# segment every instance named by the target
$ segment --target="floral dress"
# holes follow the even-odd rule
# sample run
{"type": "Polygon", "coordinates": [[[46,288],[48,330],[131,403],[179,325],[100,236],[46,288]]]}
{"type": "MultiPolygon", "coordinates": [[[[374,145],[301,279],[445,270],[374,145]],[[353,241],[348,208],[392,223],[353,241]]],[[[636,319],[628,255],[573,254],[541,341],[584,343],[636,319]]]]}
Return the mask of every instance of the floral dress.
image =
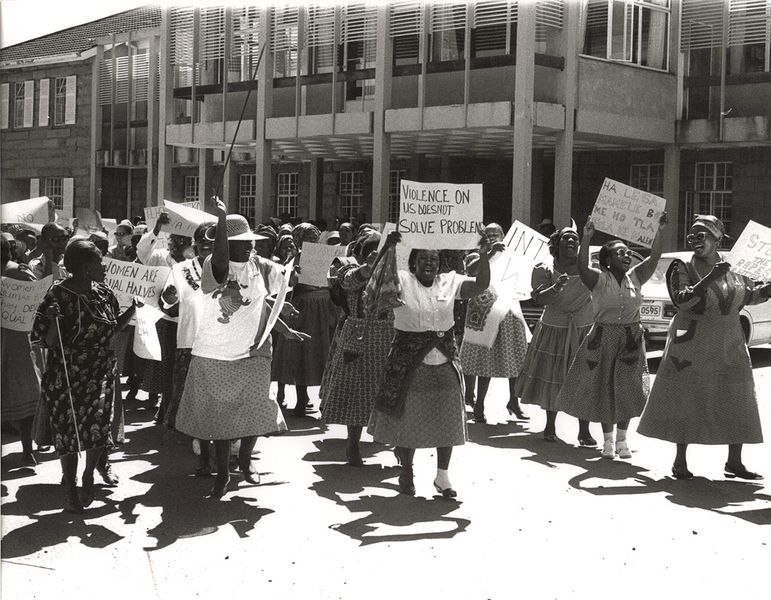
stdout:
{"type": "Polygon", "coordinates": [[[53,285],[38,308],[31,335],[33,343],[43,344],[50,326],[56,326],[45,314],[53,302],[58,303],[60,312],[59,323],[64,351],[64,357],[59,343],[48,349],[46,365],[41,382],[42,395],[47,408],[55,446],[60,456],[78,451],[78,436],[82,450],[112,445],[111,425],[114,377],[116,363],[112,341],[117,324],[119,305],[114,293],[104,284],[94,284],[89,292],[81,295],[66,287],[67,280],[53,285]],[[76,416],[77,436],[72,417],[73,407],[76,416]]]}

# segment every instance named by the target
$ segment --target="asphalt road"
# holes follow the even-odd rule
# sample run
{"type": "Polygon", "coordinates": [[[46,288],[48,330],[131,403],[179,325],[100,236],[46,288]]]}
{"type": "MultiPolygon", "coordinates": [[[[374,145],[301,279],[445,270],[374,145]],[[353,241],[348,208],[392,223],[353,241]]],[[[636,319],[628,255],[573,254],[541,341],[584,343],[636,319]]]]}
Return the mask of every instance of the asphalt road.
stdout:
{"type": "MultiPolygon", "coordinates": [[[[258,440],[255,456],[262,484],[248,485],[235,476],[223,501],[205,498],[213,479],[191,476],[197,462],[186,439],[152,426],[153,411],[140,402],[127,406],[128,442],[111,456],[121,483],[113,489],[98,485],[96,500],[82,517],[61,512],[60,468],[53,453],[42,454],[36,471],[19,467],[20,445],[16,437],[4,433],[2,447],[2,598],[27,600],[60,596],[146,599],[247,597],[278,598],[532,598],[769,597],[771,593],[771,488],[768,483],[727,480],[723,474],[725,447],[692,446],[688,464],[697,477],[689,482],[669,477],[674,446],[630,433],[632,460],[601,460],[598,451],[575,447],[577,422],[561,415],[557,432],[563,443],[549,444],[540,437],[545,418],[538,407],[524,407],[532,419],[528,423],[507,421],[507,382],[494,379],[488,402],[488,425],[469,424],[471,442],[455,451],[451,473],[459,497],[457,502],[436,497],[431,484],[435,468],[434,451],[417,451],[415,498],[398,495],[394,454],[369,440],[363,444],[364,468],[344,465],[344,429],[309,419],[290,419],[290,433],[258,440]]],[[[771,347],[752,350],[761,413],[767,438],[771,433],[771,347]]],[[[745,465],[771,478],[771,442],[745,447],[745,465]]],[[[660,350],[649,351],[650,367],[655,371],[660,350]]],[[[600,425],[593,425],[594,437],[601,439],[600,425]]]]}

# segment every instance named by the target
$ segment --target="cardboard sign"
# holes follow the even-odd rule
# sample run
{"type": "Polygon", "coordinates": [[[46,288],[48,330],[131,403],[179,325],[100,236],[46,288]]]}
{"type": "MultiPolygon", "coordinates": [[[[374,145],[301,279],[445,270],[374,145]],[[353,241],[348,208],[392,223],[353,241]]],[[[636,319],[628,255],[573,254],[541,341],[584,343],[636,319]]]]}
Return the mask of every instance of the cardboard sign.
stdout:
{"type": "MultiPolygon", "coordinates": [[[[171,212],[167,210],[168,204],[172,204],[176,207],[182,207],[182,206],[198,210],[199,206],[199,201],[194,201],[182,203],[175,203],[164,200],[164,206],[153,206],[144,208],[145,220],[149,231],[153,231],[159,215],[165,210],[169,213],[171,219],[171,212]]],[[[214,222],[216,221],[216,217],[207,213],[203,213],[208,215],[209,221],[214,222]]],[[[161,230],[176,233],[173,230],[168,228],[168,226],[164,226],[161,230]]],[[[180,235],[187,235],[189,234],[180,233],[180,235]]],[[[192,233],[188,235],[192,236],[192,233]]]]}
{"type": "Polygon", "coordinates": [[[397,227],[402,234],[403,243],[409,248],[436,249],[474,249],[478,244],[483,226],[482,184],[425,183],[401,180],[400,185],[400,198],[401,216],[397,227]]]}
{"type": "Polygon", "coordinates": [[[75,210],[75,216],[78,220],[78,227],[87,232],[98,231],[102,231],[102,221],[98,213],[95,211],[85,207],[77,207],[75,210]]]}
{"type": "Polygon", "coordinates": [[[642,246],[650,248],[658,230],[661,213],[666,209],[666,199],[610,179],[606,178],[602,186],[591,215],[591,219],[596,229],[642,246]]]}
{"type": "Polygon", "coordinates": [[[141,358],[150,360],[161,361],[162,357],[161,347],[156,328],[156,322],[163,317],[163,313],[157,308],[149,304],[142,303],[137,305],[135,313],[135,332],[133,344],[133,350],[136,355],[141,358]]]}
{"type": "Polygon", "coordinates": [[[49,197],[39,197],[21,201],[6,203],[0,205],[0,222],[5,223],[29,223],[44,224],[52,220],[49,210],[49,197]]]}
{"type": "Polygon", "coordinates": [[[117,220],[110,218],[100,218],[102,225],[107,232],[110,245],[117,243],[114,235],[117,228],[117,220]]]}
{"type": "Polygon", "coordinates": [[[266,340],[270,334],[281,313],[289,286],[289,282],[294,266],[294,258],[285,267],[284,275],[278,291],[275,295],[275,300],[270,314],[266,323],[265,328],[256,347],[260,348],[266,340]]]}
{"type": "Polygon", "coordinates": [[[347,248],[342,246],[331,246],[323,244],[304,242],[300,258],[300,265],[301,269],[299,274],[298,283],[321,287],[328,287],[327,274],[333,259],[337,256],[344,256],[347,248]]]}
{"type": "Polygon", "coordinates": [[[157,308],[160,294],[168,278],[171,269],[165,266],[149,267],[141,264],[116,260],[105,257],[103,261],[106,270],[105,283],[116,295],[121,307],[121,312],[132,305],[133,298],[137,297],[143,302],[157,308]]]}
{"type": "Polygon", "coordinates": [[[500,257],[491,268],[491,280],[498,283],[495,285],[500,295],[502,290],[518,299],[528,298],[532,290],[531,283],[532,271],[535,265],[544,262],[550,263],[552,259],[548,247],[548,238],[535,230],[518,221],[514,222],[504,238],[506,249],[500,257]]]}
{"type": "Polygon", "coordinates": [[[734,245],[726,260],[731,266],[732,271],[758,281],[762,280],[767,281],[771,280],[771,229],[751,220],[750,220],[742,233],[734,245]]]}
{"type": "Polygon", "coordinates": [[[2,328],[30,333],[36,312],[52,282],[52,276],[49,275],[41,280],[28,282],[5,277],[1,277],[0,288],[0,308],[2,315],[2,328]]]}
{"type": "Polygon", "coordinates": [[[189,206],[185,204],[179,204],[165,200],[164,201],[165,208],[170,218],[170,223],[161,228],[168,233],[192,237],[199,225],[206,223],[216,223],[217,217],[209,213],[199,210],[196,202],[196,207],[189,206]]]}

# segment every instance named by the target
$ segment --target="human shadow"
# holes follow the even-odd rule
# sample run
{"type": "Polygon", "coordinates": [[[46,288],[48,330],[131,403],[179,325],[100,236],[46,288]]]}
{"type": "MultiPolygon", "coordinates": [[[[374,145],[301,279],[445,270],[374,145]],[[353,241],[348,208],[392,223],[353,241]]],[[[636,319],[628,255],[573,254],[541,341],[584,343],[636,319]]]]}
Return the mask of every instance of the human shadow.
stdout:
{"type": "MultiPolygon", "coordinates": [[[[445,499],[438,495],[429,499],[418,496],[414,497],[398,493],[397,479],[400,468],[392,466],[385,467],[376,463],[366,464],[362,467],[353,467],[347,464],[315,464],[314,469],[319,479],[310,488],[320,496],[344,507],[352,513],[360,516],[350,521],[331,525],[332,529],[360,542],[362,546],[380,543],[406,542],[429,539],[449,539],[466,530],[470,523],[468,519],[448,516],[461,505],[458,501],[445,499]]],[[[315,442],[317,451],[303,458],[306,460],[323,460],[333,455],[337,461],[345,440],[327,439],[315,442]]],[[[368,458],[385,448],[380,444],[370,444],[362,443],[362,456],[368,458]]]]}

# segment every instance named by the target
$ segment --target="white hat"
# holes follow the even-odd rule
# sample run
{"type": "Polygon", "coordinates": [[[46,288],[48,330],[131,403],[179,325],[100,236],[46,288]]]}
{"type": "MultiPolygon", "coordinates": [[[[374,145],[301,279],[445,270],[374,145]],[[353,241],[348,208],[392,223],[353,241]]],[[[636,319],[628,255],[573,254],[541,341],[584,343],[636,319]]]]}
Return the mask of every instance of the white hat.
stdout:
{"type": "MultiPolygon", "coordinates": [[[[253,233],[249,227],[248,221],[244,216],[237,214],[230,214],[226,216],[227,234],[228,241],[252,241],[268,239],[267,237],[253,233]]],[[[213,240],[216,235],[216,225],[212,225],[206,232],[204,237],[209,240],[213,240]]]]}

